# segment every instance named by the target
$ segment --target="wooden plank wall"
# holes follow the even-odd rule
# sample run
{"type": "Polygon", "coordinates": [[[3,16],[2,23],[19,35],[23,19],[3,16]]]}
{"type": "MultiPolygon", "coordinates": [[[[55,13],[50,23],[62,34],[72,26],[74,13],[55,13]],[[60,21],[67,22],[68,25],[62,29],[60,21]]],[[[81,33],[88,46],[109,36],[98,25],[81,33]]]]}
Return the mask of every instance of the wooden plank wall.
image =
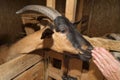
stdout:
{"type": "MultiPolygon", "coordinates": [[[[83,71],[82,66],[82,61],[78,59],[72,58],[71,58],[69,63],[68,74],[69,75],[78,79],[79,80],[89,80],[87,79],[92,80],[104,80],[104,77],[103,76],[96,66],[92,61],[90,64],[90,69],[87,71],[83,71]]],[[[62,55],[62,54],[51,51],[49,52],[48,52],[47,56],[49,56],[49,63],[48,61],[49,65],[48,63],[47,74],[46,72],[47,76],[47,79],[46,80],[48,79],[51,80],[51,79],[62,80],[63,73],[64,67],[65,67],[63,61],[64,63],[64,55],[62,55]],[[55,67],[53,64],[53,59],[60,60],[61,62],[61,68],[60,69],[55,67]]]]}
{"type": "MultiPolygon", "coordinates": [[[[63,71],[65,67],[63,61],[64,63],[63,59],[64,61],[64,55],[62,55],[62,54],[51,51],[47,53],[50,58],[48,66],[47,73],[48,74],[47,77],[50,78],[58,80],[62,80],[63,72],[63,71]],[[55,67],[54,66],[53,61],[54,59],[62,61],[61,62],[61,68],[60,69],[55,67]]],[[[74,77],[78,77],[76,78],[80,79],[81,73],[81,67],[82,69],[81,64],[82,64],[80,60],[75,59],[71,59],[69,63],[69,70],[68,74],[74,77]]]]}
{"type": "Polygon", "coordinates": [[[87,31],[88,31],[87,35],[93,37],[97,36],[96,37],[105,35],[107,33],[120,33],[120,22],[119,24],[120,16],[119,18],[120,10],[120,0],[85,0],[88,1],[87,5],[92,5],[87,9],[90,9],[85,11],[87,11],[91,10],[89,16],[90,16],[89,21],[89,23],[87,31]]]}

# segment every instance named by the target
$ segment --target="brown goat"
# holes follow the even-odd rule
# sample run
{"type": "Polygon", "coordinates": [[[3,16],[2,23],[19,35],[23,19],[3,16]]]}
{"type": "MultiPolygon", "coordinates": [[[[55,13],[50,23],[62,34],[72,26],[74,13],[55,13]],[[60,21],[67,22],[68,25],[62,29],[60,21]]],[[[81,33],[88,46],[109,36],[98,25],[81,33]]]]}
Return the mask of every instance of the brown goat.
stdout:
{"type": "MultiPolygon", "coordinates": [[[[52,36],[52,38],[54,38],[53,41],[54,39],[54,45],[53,47],[52,45],[50,49],[52,49],[58,52],[60,51],[69,52],[73,54],[77,54],[78,57],[83,60],[87,60],[91,59],[91,54],[90,54],[92,49],[93,49],[92,45],[83,37],[75,27],[67,18],[63,16],[57,11],[51,8],[43,6],[37,5],[30,5],[26,6],[22,9],[21,9],[15,13],[19,14],[27,11],[32,11],[36,12],[41,13],[46,16],[53,21],[52,28],[51,26],[49,30],[46,30],[51,33],[55,33],[52,36]],[[56,43],[59,44],[59,47],[58,45],[57,47],[56,44],[56,43]],[[62,46],[62,50],[61,48],[62,46]],[[70,49],[72,50],[69,50],[70,49]],[[55,38],[54,37],[55,36],[55,38]]],[[[42,39],[45,37],[43,36],[41,39],[42,39]]],[[[47,35],[48,37],[48,34],[47,35]]]]}
{"type": "Polygon", "coordinates": [[[53,35],[51,35],[51,30],[47,27],[44,28],[32,34],[25,37],[14,44],[8,47],[7,46],[1,47],[0,53],[1,57],[3,57],[5,61],[7,61],[14,57],[20,53],[28,53],[37,49],[41,49],[48,48],[56,51],[62,53],[64,53],[64,51],[71,53],[78,54],[78,52],[72,45],[69,41],[64,34],[61,34],[56,32],[55,31],[53,35]],[[43,37],[43,35],[44,35],[47,34],[47,37],[43,39],[40,38],[43,37]]]}

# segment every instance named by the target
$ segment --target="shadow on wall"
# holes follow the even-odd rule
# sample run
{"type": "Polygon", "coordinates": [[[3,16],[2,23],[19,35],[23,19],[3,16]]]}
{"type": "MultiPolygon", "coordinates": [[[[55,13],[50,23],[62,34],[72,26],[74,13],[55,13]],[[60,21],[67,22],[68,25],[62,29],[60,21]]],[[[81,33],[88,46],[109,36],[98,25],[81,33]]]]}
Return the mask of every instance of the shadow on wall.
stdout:
{"type": "Polygon", "coordinates": [[[5,35],[0,35],[0,45],[2,45],[6,43],[7,41],[9,44],[10,38],[8,34],[3,34],[5,35]]]}

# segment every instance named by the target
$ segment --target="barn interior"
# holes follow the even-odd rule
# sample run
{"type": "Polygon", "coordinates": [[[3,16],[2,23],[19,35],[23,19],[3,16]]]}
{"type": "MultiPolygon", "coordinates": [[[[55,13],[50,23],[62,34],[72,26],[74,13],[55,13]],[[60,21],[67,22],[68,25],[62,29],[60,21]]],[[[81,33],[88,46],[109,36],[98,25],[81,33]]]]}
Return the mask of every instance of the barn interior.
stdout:
{"type": "MultiPolygon", "coordinates": [[[[31,52],[35,54],[25,55],[27,54],[21,55],[21,54],[16,57],[16,56],[8,61],[4,61],[4,60],[8,54],[3,54],[9,47],[10,46],[25,37],[35,32],[28,24],[26,28],[25,24],[29,22],[33,23],[37,23],[33,20],[28,20],[29,18],[38,16],[41,14],[35,13],[28,13],[17,15],[16,12],[17,11],[22,8],[28,5],[41,5],[48,6],[52,7],[68,18],[73,23],[81,20],[81,22],[77,24],[77,27],[80,33],[91,38],[94,37],[103,37],[106,35],[111,33],[120,34],[120,0],[10,0],[0,0],[0,51],[0,76],[0,80],[62,80],[61,78],[62,72],[60,71],[64,70],[65,65],[63,64],[64,60],[64,56],[60,54],[56,54],[56,52],[52,51],[47,51],[49,52],[42,50],[38,51],[38,50],[31,52]],[[72,13],[69,13],[70,9],[72,9],[72,13]],[[37,53],[41,54],[39,55],[34,55],[37,53]],[[14,68],[13,66],[18,66],[16,67],[18,68],[14,68]],[[47,68],[49,64],[50,68],[47,68]],[[49,62],[48,59],[48,55],[49,57],[49,62]],[[44,59],[42,58],[44,55],[44,59]],[[21,67],[22,68],[19,68],[17,67],[21,67]],[[44,54],[46,53],[47,55],[44,54]],[[52,54],[47,54],[50,53],[52,54]],[[6,67],[9,66],[8,68],[6,67]]],[[[88,77],[91,80],[105,80],[104,76],[101,73],[92,61],[87,67],[87,70],[82,68],[84,67],[83,62],[74,58],[70,60],[68,74],[74,78],[77,78],[74,80],[87,80],[88,77]],[[73,65],[72,63],[74,63],[74,67],[73,65]],[[89,69],[88,71],[88,67],[89,65],[89,69]]],[[[117,50],[120,51],[120,47],[118,47],[117,50]]]]}

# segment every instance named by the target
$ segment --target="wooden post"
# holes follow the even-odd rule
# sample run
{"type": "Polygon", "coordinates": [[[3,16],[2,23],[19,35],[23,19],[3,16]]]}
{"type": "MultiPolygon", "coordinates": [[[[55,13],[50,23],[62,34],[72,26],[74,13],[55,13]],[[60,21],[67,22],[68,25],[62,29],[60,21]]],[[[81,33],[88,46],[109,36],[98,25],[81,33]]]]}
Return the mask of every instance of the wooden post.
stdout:
{"type": "Polygon", "coordinates": [[[70,21],[74,22],[75,19],[76,7],[77,0],[66,0],[66,4],[65,15],[70,21]]]}
{"type": "Polygon", "coordinates": [[[55,9],[55,6],[56,0],[47,0],[47,6],[52,8],[55,9]]]}
{"type": "Polygon", "coordinates": [[[81,73],[82,69],[82,61],[78,59],[72,58],[70,59],[69,68],[68,75],[72,76],[73,77],[77,78],[77,80],[82,80],[80,79],[81,77],[82,71],[81,73]]]}
{"type": "Polygon", "coordinates": [[[82,17],[83,12],[83,8],[84,0],[80,0],[80,4],[77,6],[80,8],[78,14],[78,18],[81,19],[82,17]]]}
{"type": "MultiPolygon", "coordinates": [[[[79,0],[81,1],[78,1],[77,9],[76,20],[78,21],[82,19],[83,13],[84,0],[79,0]]],[[[77,28],[80,32],[81,24],[81,22],[77,27],[77,28]]]]}

